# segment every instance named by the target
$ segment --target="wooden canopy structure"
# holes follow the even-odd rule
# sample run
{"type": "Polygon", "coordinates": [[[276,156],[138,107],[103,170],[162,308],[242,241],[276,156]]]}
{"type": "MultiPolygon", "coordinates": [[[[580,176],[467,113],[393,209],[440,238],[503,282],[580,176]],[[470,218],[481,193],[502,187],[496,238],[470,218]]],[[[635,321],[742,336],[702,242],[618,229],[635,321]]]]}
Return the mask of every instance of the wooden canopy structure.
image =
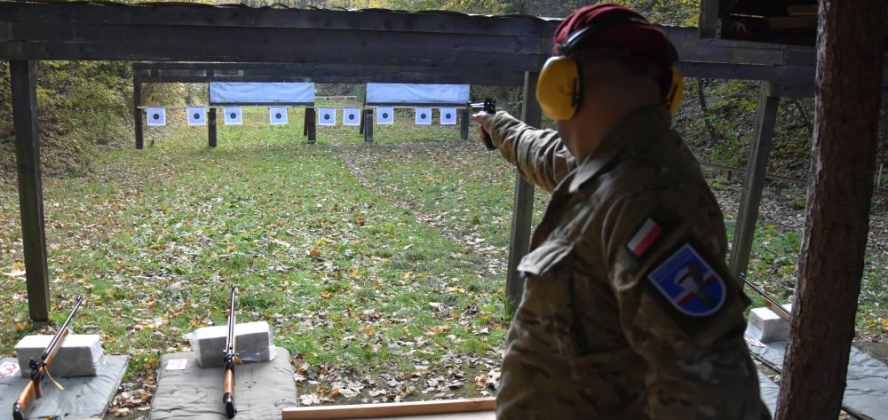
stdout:
{"type": "MultiPolygon", "coordinates": [[[[533,126],[541,122],[541,110],[532,98],[539,69],[549,54],[557,20],[523,16],[482,16],[445,12],[408,13],[388,10],[333,11],[168,4],[126,4],[46,1],[0,2],[0,59],[10,60],[19,187],[30,318],[36,322],[48,321],[49,293],[37,122],[35,60],[113,60],[171,62],[171,70],[201,70],[199,63],[214,63],[204,70],[251,71],[337,82],[373,81],[382,74],[396,74],[405,82],[523,85],[525,99],[520,118],[533,126]]],[[[757,118],[729,267],[736,276],[746,272],[780,96],[802,97],[825,93],[834,95],[836,107],[818,105],[812,182],[800,278],[809,280],[793,310],[793,331],[803,331],[798,343],[849,342],[847,325],[820,337],[816,334],[826,315],[806,299],[815,292],[856,304],[866,236],[866,217],[872,194],[873,142],[842,148],[839,141],[866,134],[872,127],[856,127],[857,119],[872,125],[872,99],[884,85],[884,0],[853,2],[822,0],[819,12],[815,0],[703,0],[700,29],[663,27],[676,46],[681,60],[677,65],[686,77],[762,80],[757,118]],[[854,217],[828,219],[828,215],[853,209],[854,217]],[[848,247],[831,256],[830,240],[848,247]],[[866,109],[866,113],[847,115],[847,109],[866,109]],[[818,51],[811,49],[819,32],[818,51]],[[832,284],[832,276],[844,281],[832,284]]],[[[810,402],[830,404],[830,410],[842,392],[808,392],[826,382],[842,382],[843,377],[795,379],[794,366],[813,372],[820,366],[845,374],[848,349],[826,349],[813,357],[797,357],[790,362],[781,397],[784,402],[792,392],[810,402]]],[[[528,250],[533,188],[517,175],[510,247],[507,294],[513,302],[520,297],[522,285],[515,266],[528,250]]],[[[796,404],[799,419],[833,414],[818,404],[796,404]]],[[[841,318],[853,320],[855,305],[844,305],[841,318]]],[[[777,416],[789,418],[789,409],[781,405],[777,416]]],[[[794,332],[787,358],[794,356],[794,332]]],[[[181,74],[169,81],[189,81],[181,74]]],[[[192,81],[207,81],[207,72],[192,81]]]]}
{"type": "MultiPolygon", "coordinates": [[[[275,79],[283,75],[315,81],[352,83],[378,80],[382,75],[401,81],[432,83],[468,83],[484,85],[523,85],[525,99],[521,118],[533,126],[541,122],[541,112],[533,98],[538,69],[550,54],[553,32],[560,20],[523,16],[484,16],[445,12],[410,13],[378,9],[350,11],[233,7],[173,4],[121,4],[41,1],[37,2],[0,2],[0,59],[11,61],[20,198],[31,320],[48,320],[49,299],[36,115],[34,60],[118,60],[153,61],[155,68],[168,71],[150,75],[153,81],[206,82],[228,71],[243,71],[255,75],[255,80],[275,79]]],[[[813,95],[816,58],[812,48],[701,38],[696,28],[663,27],[678,49],[681,60],[677,65],[686,77],[758,80],[763,81],[747,182],[730,264],[734,274],[745,273],[764,179],[768,152],[779,96],[805,97],[813,95]]],[[[528,250],[533,188],[516,175],[516,190],[509,261],[508,296],[515,301],[521,295],[521,281],[514,268],[528,250]]]]}
{"type": "MultiPolygon", "coordinates": [[[[409,13],[385,10],[344,11],[150,4],[135,5],[58,2],[1,2],[0,7],[0,59],[11,60],[22,219],[31,318],[36,321],[48,320],[49,299],[35,103],[33,60],[143,60],[173,63],[153,63],[158,72],[140,75],[153,81],[204,82],[224,77],[226,71],[241,72],[253,81],[305,78],[312,81],[350,83],[385,79],[409,82],[524,86],[525,98],[522,118],[531,125],[539,125],[542,113],[532,98],[538,70],[550,54],[552,34],[559,21],[526,16],[482,16],[443,12],[409,13]]],[[[681,60],[677,65],[686,77],[761,80],[763,84],[751,164],[731,260],[733,273],[745,272],[763,184],[770,140],[780,96],[804,97],[813,94],[815,56],[811,49],[699,38],[695,28],[663,27],[677,47],[681,60]]],[[[521,281],[514,268],[528,250],[533,188],[516,175],[516,190],[509,264],[508,295],[513,302],[521,296],[521,281]]]]}

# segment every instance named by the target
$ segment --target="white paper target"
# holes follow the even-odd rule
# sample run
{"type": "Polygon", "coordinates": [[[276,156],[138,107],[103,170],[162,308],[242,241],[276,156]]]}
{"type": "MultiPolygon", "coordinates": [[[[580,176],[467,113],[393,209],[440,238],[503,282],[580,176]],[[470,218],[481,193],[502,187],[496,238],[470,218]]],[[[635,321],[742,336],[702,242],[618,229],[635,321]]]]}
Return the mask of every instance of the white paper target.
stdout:
{"type": "Polygon", "coordinates": [[[389,125],[394,123],[394,108],[377,108],[376,110],[377,120],[377,124],[382,125],[389,125]]]}
{"type": "Polygon", "coordinates": [[[202,107],[190,107],[186,110],[188,117],[188,124],[191,126],[195,126],[206,125],[206,109],[202,107]]]}
{"type": "Polygon", "coordinates": [[[285,107],[269,107],[269,119],[271,125],[284,125],[288,123],[288,109],[285,107]]]}
{"type": "Polygon", "coordinates": [[[415,125],[430,125],[432,121],[432,108],[415,108],[415,125]]]}
{"type": "Polygon", "coordinates": [[[360,125],[361,118],[360,115],[360,109],[352,108],[344,108],[343,111],[343,124],[347,126],[356,126],[360,125]]]}
{"type": "Polygon", "coordinates": [[[455,125],[457,121],[456,114],[456,108],[439,108],[439,112],[440,122],[441,125],[455,125]]]}
{"type": "Polygon", "coordinates": [[[239,107],[223,107],[224,117],[224,123],[227,125],[243,125],[243,120],[242,109],[239,107]]]}
{"type": "Polygon", "coordinates": [[[318,108],[318,125],[329,126],[336,126],[336,109],[332,108],[318,108]]]}
{"type": "Polygon", "coordinates": [[[165,108],[146,108],[147,126],[165,126],[165,108]]]}

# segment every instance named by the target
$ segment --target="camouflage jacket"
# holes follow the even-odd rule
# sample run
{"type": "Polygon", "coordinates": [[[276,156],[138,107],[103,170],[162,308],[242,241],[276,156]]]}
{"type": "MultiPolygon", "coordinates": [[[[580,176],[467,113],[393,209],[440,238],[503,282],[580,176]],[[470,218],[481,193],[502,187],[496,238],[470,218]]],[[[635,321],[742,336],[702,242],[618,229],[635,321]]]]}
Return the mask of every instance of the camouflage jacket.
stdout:
{"type": "Polygon", "coordinates": [[[525,179],[553,194],[544,217],[532,236],[531,251],[517,267],[525,276],[523,296],[508,334],[497,401],[497,418],[507,420],[523,419],[692,420],[770,419],[770,413],[760,398],[757,372],[743,338],[744,325],[743,312],[750,302],[725,267],[727,243],[722,213],[692,153],[671,127],[669,112],[658,106],[638,111],[621,124],[583,163],[577,162],[554,131],[533,129],[503,112],[496,113],[491,130],[492,140],[506,159],[515,164],[525,179]]]}

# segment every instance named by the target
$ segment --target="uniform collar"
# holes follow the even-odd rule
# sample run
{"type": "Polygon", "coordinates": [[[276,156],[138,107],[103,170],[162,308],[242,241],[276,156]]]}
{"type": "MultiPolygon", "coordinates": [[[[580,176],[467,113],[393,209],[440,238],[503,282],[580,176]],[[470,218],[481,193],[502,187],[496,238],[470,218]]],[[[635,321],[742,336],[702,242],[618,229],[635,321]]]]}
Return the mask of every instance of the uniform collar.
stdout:
{"type": "Polygon", "coordinates": [[[620,151],[664,131],[669,129],[671,122],[671,116],[665,107],[659,105],[641,109],[635,112],[618,125],[614,131],[581,163],[569,185],[570,194],[577,192],[586,183],[602,171],[620,151]]]}

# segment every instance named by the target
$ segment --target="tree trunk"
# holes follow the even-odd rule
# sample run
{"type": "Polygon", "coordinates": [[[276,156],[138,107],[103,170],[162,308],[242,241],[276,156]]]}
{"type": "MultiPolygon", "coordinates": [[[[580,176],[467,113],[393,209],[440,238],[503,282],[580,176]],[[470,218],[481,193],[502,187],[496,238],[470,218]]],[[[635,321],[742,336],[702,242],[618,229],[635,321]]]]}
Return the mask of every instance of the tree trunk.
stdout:
{"type": "Polygon", "coordinates": [[[817,46],[816,94],[813,148],[804,233],[795,301],[776,418],[782,420],[837,419],[841,407],[865,255],[873,181],[880,104],[883,55],[883,33],[882,20],[887,9],[885,0],[863,0],[859,1],[821,0],[817,46]]]}

